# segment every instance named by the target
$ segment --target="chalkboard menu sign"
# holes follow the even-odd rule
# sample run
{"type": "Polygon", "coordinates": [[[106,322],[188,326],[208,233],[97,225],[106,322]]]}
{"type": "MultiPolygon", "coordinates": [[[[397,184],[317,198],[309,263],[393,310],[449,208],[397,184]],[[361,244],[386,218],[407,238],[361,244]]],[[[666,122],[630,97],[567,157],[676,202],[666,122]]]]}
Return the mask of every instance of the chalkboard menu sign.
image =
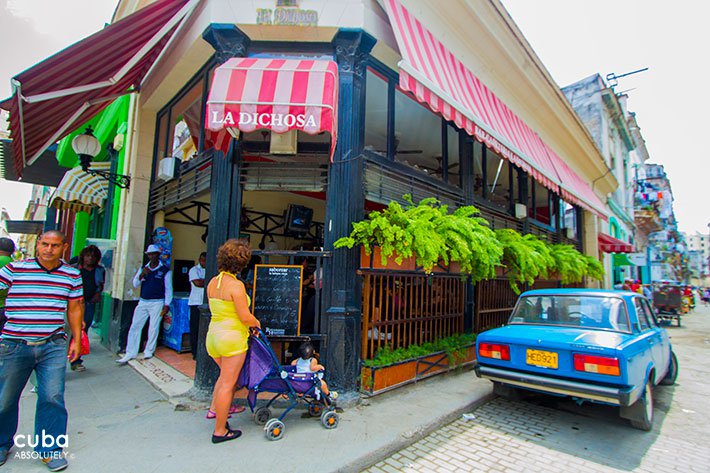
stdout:
{"type": "Polygon", "coordinates": [[[300,335],[301,294],[302,290],[302,265],[255,265],[253,295],[252,299],[253,307],[252,311],[254,315],[260,322],[263,331],[268,335],[300,335]]]}

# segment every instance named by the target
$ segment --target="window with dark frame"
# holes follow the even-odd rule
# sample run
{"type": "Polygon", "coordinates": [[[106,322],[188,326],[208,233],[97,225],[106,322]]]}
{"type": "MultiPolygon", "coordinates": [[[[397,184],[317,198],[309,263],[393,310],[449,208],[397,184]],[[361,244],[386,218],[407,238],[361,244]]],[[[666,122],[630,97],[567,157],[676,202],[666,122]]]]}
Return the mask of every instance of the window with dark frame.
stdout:
{"type": "MultiPolygon", "coordinates": [[[[398,88],[398,75],[372,57],[366,75],[365,149],[392,160],[406,164],[417,170],[455,186],[461,187],[458,128],[420,103],[412,95],[398,88]]],[[[516,203],[524,203],[528,208],[529,217],[539,223],[555,229],[566,222],[578,236],[576,207],[572,206],[567,210],[558,204],[559,197],[520,169],[478,141],[473,140],[472,172],[473,192],[477,202],[513,215],[516,203]]]]}
{"type": "Polygon", "coordinates": [[[192,159],[205,149],[204,115],[211,76],[216,66],[216,62],[210,61],[202,67],[174,97],[157,113],[154,155],[154,167],[160,159],[170,156],[178,158],[183,162],[192,159]]]}

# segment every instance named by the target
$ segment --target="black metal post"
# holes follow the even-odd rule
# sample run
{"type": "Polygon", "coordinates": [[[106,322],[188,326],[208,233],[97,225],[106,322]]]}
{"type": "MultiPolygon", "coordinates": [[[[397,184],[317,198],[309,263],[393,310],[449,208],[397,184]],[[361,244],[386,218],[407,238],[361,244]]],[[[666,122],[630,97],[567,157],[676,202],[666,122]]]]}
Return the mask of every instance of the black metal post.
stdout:
{"type": "MultiPolygon", "coordinates": [[[[217,272],[216,257],[218,248],[228,239],[238,236],[241,210],[242,192],[239,182],[240,162],[240,145],[236,140],[232,140],[231,146],[225,157],[222,152],[216,152],[212,162],[209,228],[207,239],[207,256],[205,281],[209,281],[217,272]]],[[[203,38],[215,48],[215,58],[222,63],[233,57],[246,56],[250,39],[233,24],[216,24],[212,23],[203,34],[203,38]]],[[[200,309],[200,317],[194,389],[196,396],[203,397],[210,393],[219,374],[219,369],[207,353],[205,347],[205,339],[211,316],[208,306],[204,304],[200,309]]]]}
{"type": "MultiPolygon", "coordinates": [[[[357,29],[340,29],[333,41],[335,56],[339,66],[340,86],[338,108],[338,142],[329,172],[326,213],[325,244],[326,250],[333,250],[333,244],[337,239],[350,233],[352,222],[360,220],[364,217],[363,163],[360,157],[364,144],[365,84],[366,60],[376,40],[364,31],[357,29]]],[[[334,250],[326,272],[327,287],[324,291],[325,307],[324,327],[327,335],[326,348],[324,352],[329,382],[345,394],[345,401],[355,396],[359,374],[361,314],[361,283],[355,272],[359,269],[359,248],[334,250]]]]}
{"type": "MultiPolygon", "coordinates": [[[[459,160],[461,185],[464,195],[465,205],[473,205],[474,201],[474,181],[473,150],[474,142],[465,132],[459,131],[459,160]]],[[[473,331],[475,327],[475,287],[469,276],[465,289],[464,326],[464,332],[469,333],[473,331]]]]}

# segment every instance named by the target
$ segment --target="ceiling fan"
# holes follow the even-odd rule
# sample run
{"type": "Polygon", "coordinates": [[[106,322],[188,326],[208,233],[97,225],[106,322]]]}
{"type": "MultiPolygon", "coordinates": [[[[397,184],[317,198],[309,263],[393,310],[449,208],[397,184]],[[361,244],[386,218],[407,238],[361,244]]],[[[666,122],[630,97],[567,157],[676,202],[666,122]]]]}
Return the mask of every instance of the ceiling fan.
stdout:
{"type": "MultiPolygon", "coordinates": [[[[438,163],[438,167],[436,168],[429,167],[422,165],[417,166],[427,171],[431,174],[438,175],[443,175],[443,159],[440,155],[435,157],[438,163]]],[[[449,175],[458,175],[458,173],[454,172],[452,174],[451,170],[459,166],[458,162],[450,164],[447,168],[449,171],[449,175]]]]}
{"type": "MultiPolygon", "coordinates": [[[[422,154],[423,150],[419,149],[401,150],[397,149],[399,148],[400,141],[398,136],[395,136],[394,143],[394,155],[411,154],[422,154]]],[[[386,154],[388,150],[374,150],[377,152],[386,154]]]]}

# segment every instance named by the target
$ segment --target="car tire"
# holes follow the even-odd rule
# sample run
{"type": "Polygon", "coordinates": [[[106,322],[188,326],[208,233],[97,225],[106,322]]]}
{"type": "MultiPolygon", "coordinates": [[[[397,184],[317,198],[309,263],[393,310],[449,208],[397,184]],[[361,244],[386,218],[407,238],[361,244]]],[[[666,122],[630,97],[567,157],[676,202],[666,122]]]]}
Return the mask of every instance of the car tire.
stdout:
{"type": "Polygon", "coordinates": [[[678,362],[675,353],[671,351],[670,365],[666,374],[659,384],[667,386],[675,384],[678,374],[678,362]]]}
{"type": "Polygon", "coordinates": [[[642,397],[638,399],[636,403],[631,407],[635,415],[630,421],[632,426],[637,429],[645,431],[651,431],[653,424],[653,396],[652,392],[653,384],[651,380],[648,380],[642,397]]]}

